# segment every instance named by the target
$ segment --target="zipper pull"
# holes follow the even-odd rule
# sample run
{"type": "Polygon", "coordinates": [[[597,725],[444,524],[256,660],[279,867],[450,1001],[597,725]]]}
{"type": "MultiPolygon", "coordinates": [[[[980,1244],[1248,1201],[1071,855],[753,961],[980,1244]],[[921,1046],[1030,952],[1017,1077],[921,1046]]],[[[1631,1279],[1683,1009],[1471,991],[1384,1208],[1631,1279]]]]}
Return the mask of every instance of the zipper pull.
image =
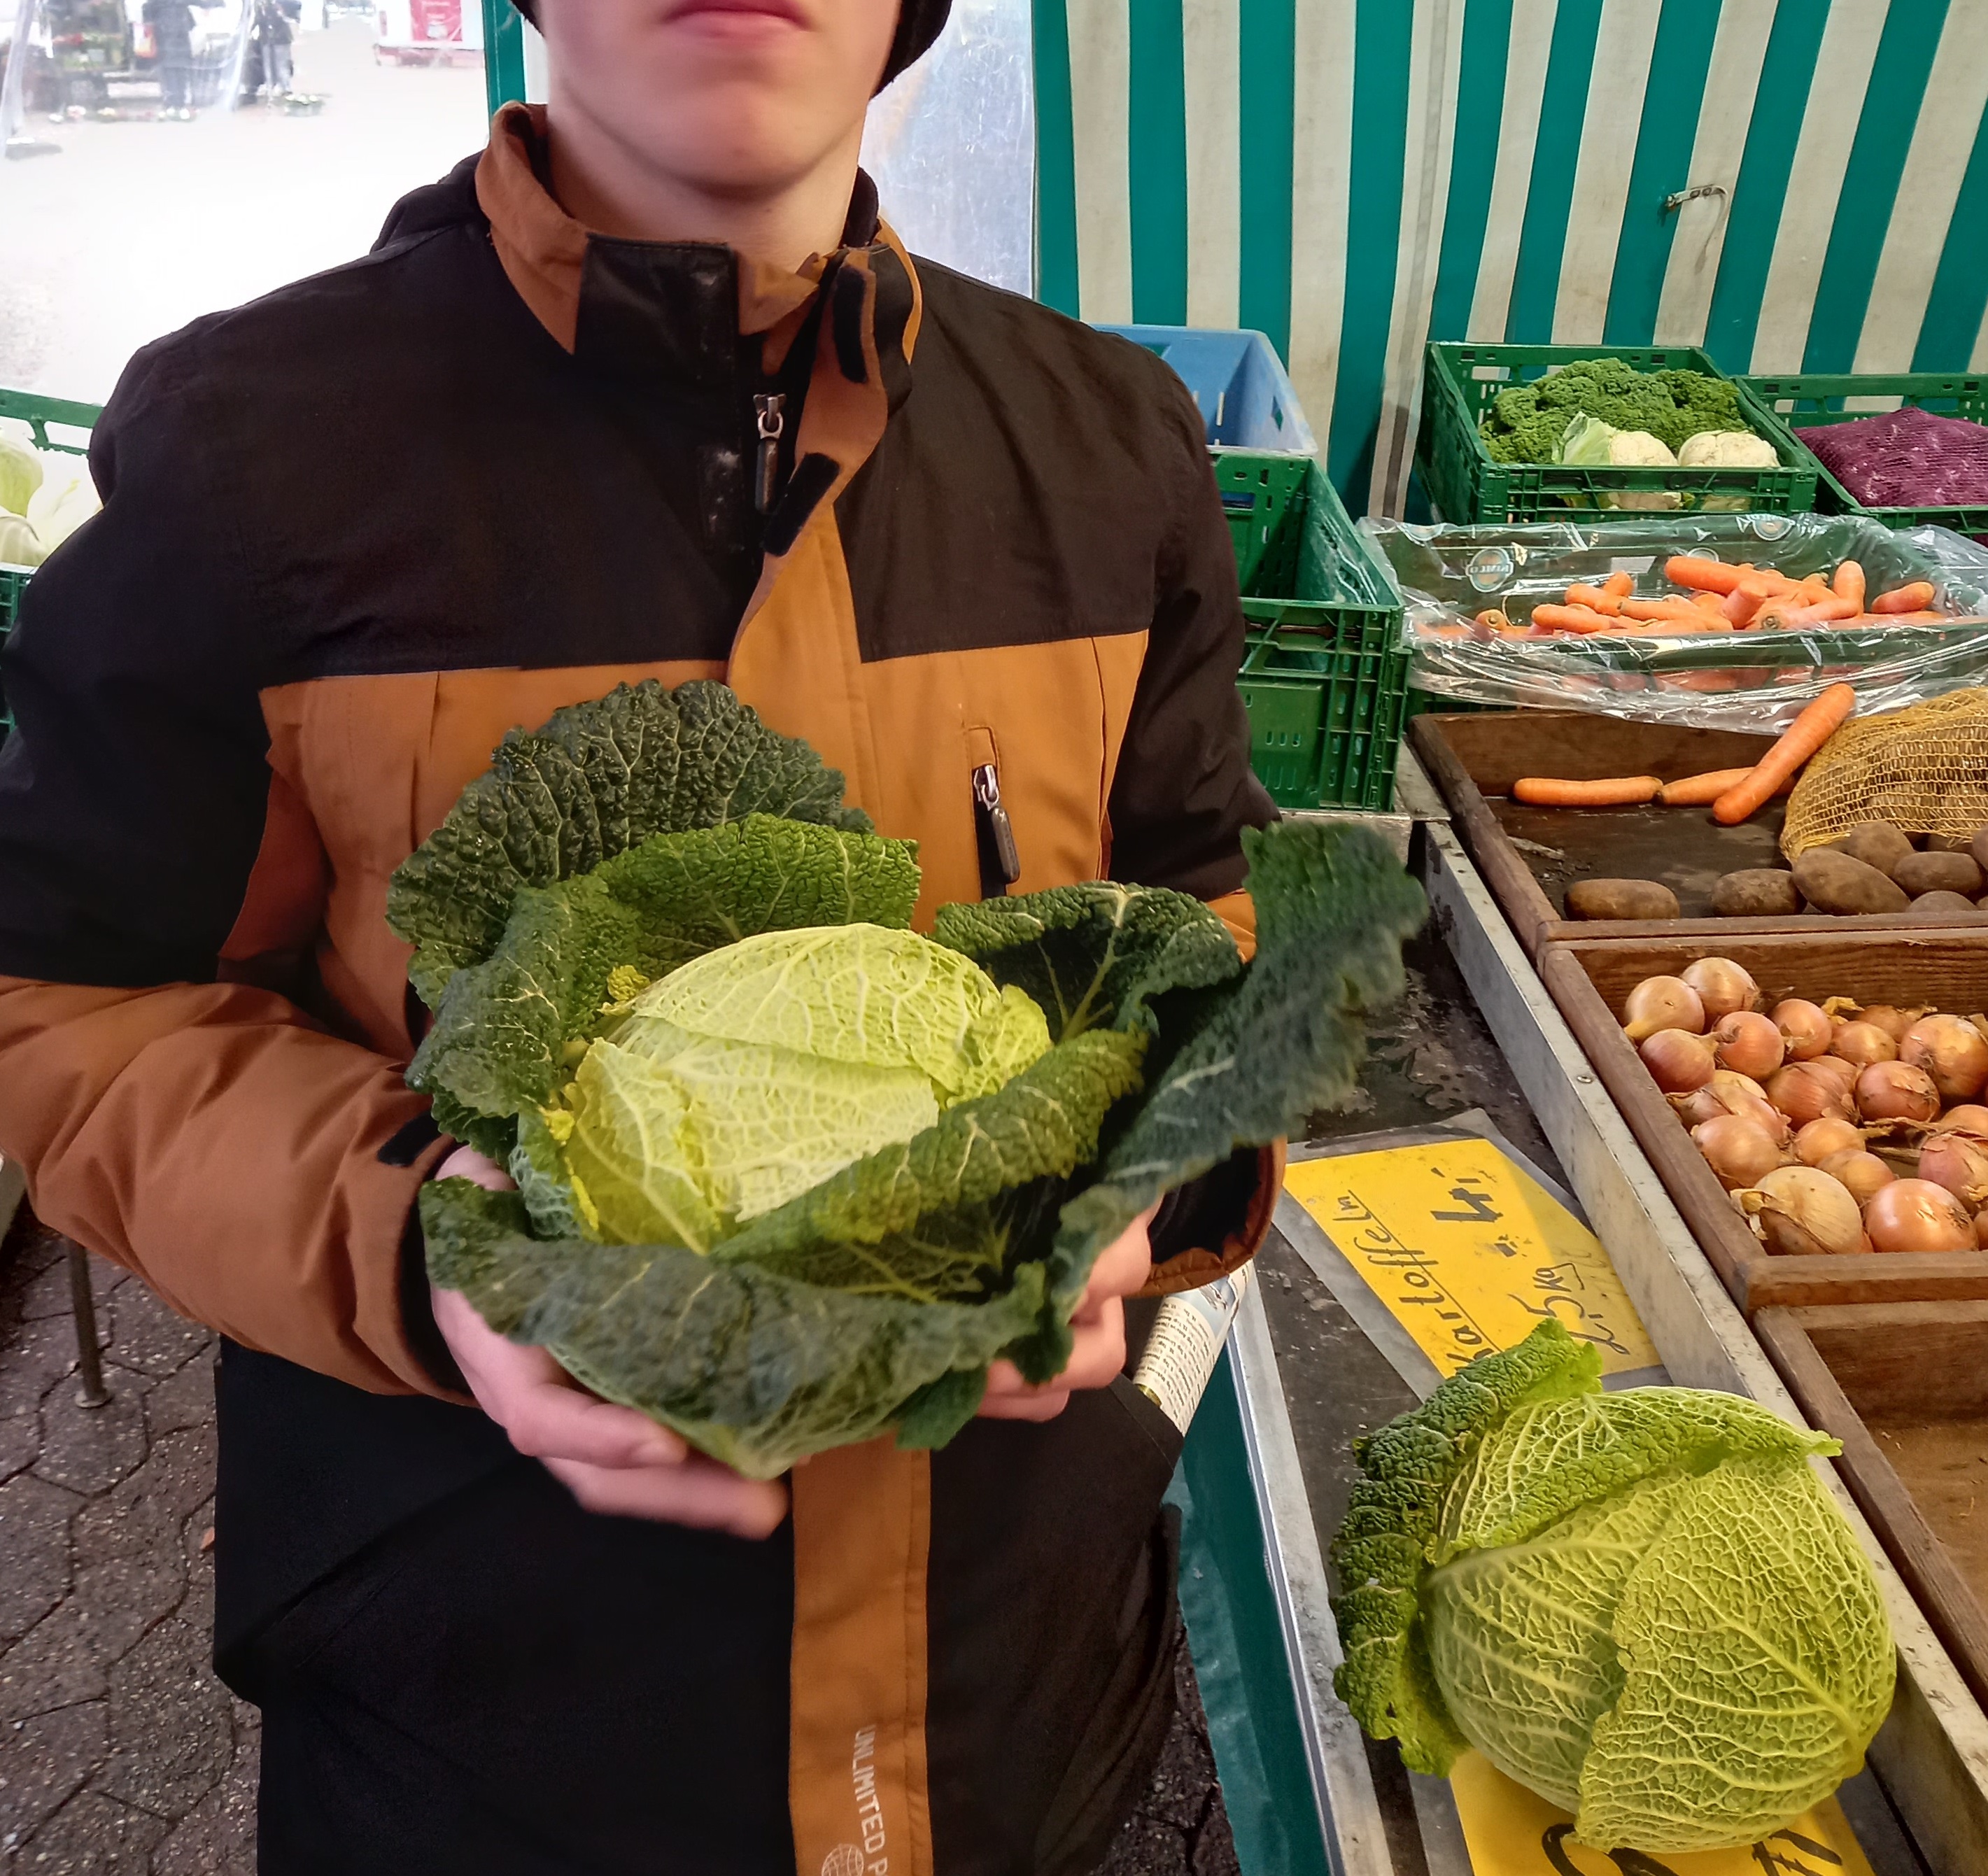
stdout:
{"type": "Polygon", "coordinates": [[[756,466],[755,498],[756,512],[764,516],[774,505],[778,478],[779,444],[785,430],[785,393],[756,394],[753,400],[759,440],[756,466]]]}
{"type": "Polygon", "coordinates": [[[998,770],[992,763],[975,767],[972,777],[977,819],[984,833],[983,853],[991,843],[991,856],[1004,890],[1019,879],[1021,870],[1018,848],[1009,816],[1002,803],[998,770]]]}

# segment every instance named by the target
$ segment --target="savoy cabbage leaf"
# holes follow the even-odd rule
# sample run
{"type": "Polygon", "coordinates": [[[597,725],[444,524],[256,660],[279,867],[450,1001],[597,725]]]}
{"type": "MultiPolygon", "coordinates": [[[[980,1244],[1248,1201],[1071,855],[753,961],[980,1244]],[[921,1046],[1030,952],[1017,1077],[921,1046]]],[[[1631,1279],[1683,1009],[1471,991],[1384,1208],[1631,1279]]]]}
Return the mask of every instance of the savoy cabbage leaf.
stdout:
{"type": "Polygon", "coordinates": [[[575,878],[656,835],[715,827],[756,813],[862,831],[868,817],[843,805],[844,779],[805,742],[774,733],[724,684],[698,681],[671,691],[651,680],[558,712],[538,732],[507,734],[485,774],[468,786],[441,826],[397,872],[389,889],[387,920],[396,934],[416,946],[409,975],[424,1002],[436,1008],[454,971],[489,956],[503,934],[519,890],[575,878]]]}
{"type": "Polygon", "coordinates": [[[1660,1854],[1749,1844],[1818,1802],[1856,1770],[1890,1703],[1895,1665],[1880,1591],[1852,1534],[1810,1469],[1836,1442],[1790,1428],[1751,1401],[1670,1387],[1601,1393],[1598,1355],[1549,1318],[1515,1349],[1474,1361],[1416,1409],[1356,1445],[1363,1472],[1332,1550],[1344,1660],[1334,1685],[1370,1735],[1396,1738],[1411,1770],[1442,1775],[1467,1746],[1575,1817],[1582,1842],[1660,1854]]]}

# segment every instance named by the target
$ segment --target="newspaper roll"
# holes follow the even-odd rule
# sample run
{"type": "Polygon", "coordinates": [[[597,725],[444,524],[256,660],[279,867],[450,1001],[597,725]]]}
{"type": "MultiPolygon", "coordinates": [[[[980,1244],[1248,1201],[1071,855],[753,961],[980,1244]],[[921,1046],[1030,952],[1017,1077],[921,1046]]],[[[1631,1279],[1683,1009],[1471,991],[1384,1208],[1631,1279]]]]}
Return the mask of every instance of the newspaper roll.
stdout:
{"type": "Polygon", "coordinates": [[[1248,1265],[1204,1286],[1168,1296],[1160,1305],[1155,1326],[1133,1377],[1135,1385],[1185,1434],[1214,1371],[1252,1276],[1252,1266],[1248,1265]]]}

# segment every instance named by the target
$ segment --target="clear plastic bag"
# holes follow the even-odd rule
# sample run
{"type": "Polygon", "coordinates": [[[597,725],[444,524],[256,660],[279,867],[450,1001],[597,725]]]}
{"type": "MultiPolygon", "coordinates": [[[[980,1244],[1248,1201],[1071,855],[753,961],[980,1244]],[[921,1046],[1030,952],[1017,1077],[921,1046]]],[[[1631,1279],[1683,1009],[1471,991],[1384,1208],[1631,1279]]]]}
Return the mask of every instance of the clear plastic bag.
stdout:
{"type": "Polygon", "coordinates": [[[1831,683],[1848,681],[1858,688],[1860,715],[1898,709],[1959,688],[1988,684],[1988,549],[1939,527],[1894,532],[1866,516],[1670,514],[1585,523],[1424,527],[1370,517],[1360,524],[1381,549],[1403,593],[1413,688],[1472,704],[1567,709],[1702,728],[1751,731],[1779,730],[1831,683]],[[1501,637],[1476,624],[1478,614],[1494,609],[1523,625],[1537,603],[1557,602],[1571,583],[1600,583],[1614,572],[1629,573],[1640,597],[1675,594],[1663,566],[1676,553],[1773,568],[1797,579],[1857,559],[1873,593],[1923,580],[1935,586],[1934,607],[1956,616],[1940,625],[1810,627],[1668,637],[1655,634],[1501,637]]]}

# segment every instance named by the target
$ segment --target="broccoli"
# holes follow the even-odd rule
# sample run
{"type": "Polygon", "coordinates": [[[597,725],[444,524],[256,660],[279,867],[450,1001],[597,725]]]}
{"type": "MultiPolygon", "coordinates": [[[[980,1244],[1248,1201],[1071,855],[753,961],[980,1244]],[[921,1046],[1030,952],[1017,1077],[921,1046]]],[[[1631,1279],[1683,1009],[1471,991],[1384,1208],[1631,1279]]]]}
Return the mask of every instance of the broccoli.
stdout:
{"type": "Polygon", "coordinates": [[[1480,431],[1491,457],[1501,462],[1550,462],[1567,425],[1575,415],[1585,412],[1620,430],[1648,431],[1675,452],[1689,437],[1707,431],[1749,431],[1732,384],[1687,369],[1641,373],[1618,358],[1600,358],[1571,363],[1530,384],[1511,387],[1499,393],[1480,431]]]}

